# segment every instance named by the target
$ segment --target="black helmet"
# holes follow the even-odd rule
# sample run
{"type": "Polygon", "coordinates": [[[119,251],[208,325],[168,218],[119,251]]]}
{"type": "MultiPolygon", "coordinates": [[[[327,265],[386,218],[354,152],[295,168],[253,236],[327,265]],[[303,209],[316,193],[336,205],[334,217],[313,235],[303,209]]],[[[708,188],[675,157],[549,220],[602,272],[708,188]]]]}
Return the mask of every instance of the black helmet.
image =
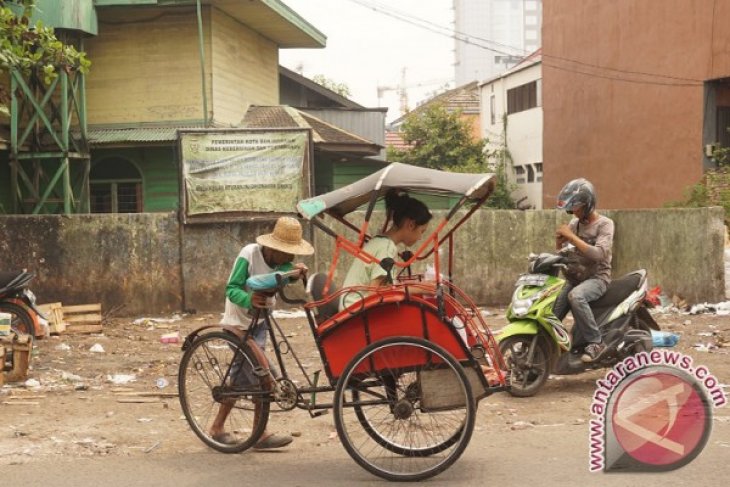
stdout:
{"type": "Polygon", "coordinates": [[[575,207],[581,206],[585,207],[584,218],[588,218],[595,208],[596,202],[595,190],[592,184],[587,180],[583,178],[579,178],[571,181],[566,184],[560,192],[557,199],[557,209],[572,212],[575,207]]]}

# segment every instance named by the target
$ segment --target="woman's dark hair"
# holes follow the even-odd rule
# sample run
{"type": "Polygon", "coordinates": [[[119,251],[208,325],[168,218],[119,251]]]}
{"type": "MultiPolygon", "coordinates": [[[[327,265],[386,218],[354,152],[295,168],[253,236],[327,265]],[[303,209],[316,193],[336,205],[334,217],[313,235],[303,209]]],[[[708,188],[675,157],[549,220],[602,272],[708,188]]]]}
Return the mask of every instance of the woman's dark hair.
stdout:
{"type": "Polygon", "coordinates": [[[385,196],[386,210],[389,218],[391,218],[395,225],[399,227],[403,224],[403,220],[407,218],[412,220],[419,226],[427,223],[431,220],[432,215],[425,204],[419,200],[411,197],[394,189],[390,189],[385,196]]]}

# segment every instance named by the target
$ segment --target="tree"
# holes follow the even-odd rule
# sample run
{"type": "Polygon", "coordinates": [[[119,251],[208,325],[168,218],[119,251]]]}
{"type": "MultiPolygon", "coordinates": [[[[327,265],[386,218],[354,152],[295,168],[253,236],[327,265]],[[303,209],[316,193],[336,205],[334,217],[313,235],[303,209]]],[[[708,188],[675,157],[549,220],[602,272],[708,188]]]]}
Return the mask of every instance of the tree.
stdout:
{"type": "Polygon", "coordinates": [[[313,76],[312,81],[348,99],[351,95],[350,87],[344,83],[340,83],[328,78],[321,74],[313,76]]]}
{"type": "Polygon", "coordinates": [[[391,147],[387,148],[387,159],[419,166],[455,172],[470,172],[475,173],[494,172],[497,178],[497,187],[486,203],[490,207],[507,209],[516,207],[511,197],[513,185],[509,183],[505,168],[510,159],[506,148],[492,152],[486,151],[486,139],[474,140],[470,121],[463,119],[460,111],[449,113],[442,104],[432,104],[406,117],[401,129],[403,140],[412,147],[402,150],[391,147]]]}
{"type": "Polygon", "coordinates": [[[426,167],[445,170],[484,170],[486,161],[484,156],[485,140],[473,140],[471,133],[471,124],[466,120],[462,119],[458,111],[449,113],[442,104],[433,104],[407,116],[401,128],[403,140],[412,147],[403,151],[388,147],[388,158],[409,164],[426,167]]]}
{"type": "MultiPolygon", "coordinates": [[[[18,69],[26,76],[32,73],[38,75],[48,86],[56,76],[59,70],[87,72],[90,64],[84,53],[76,50],[73,46],[67,45],[58,40],[52,28],[43,26],[41,22],[31,25],[30,20],[34,7],[34,0],[0,0],[0,76],[4,77],[9,70],[18,69]],[[21,9],[21,14],[17,15],[10,5],[12,4],[21,9]]],[[[5,87],[0,83],[0,114],[10,115],[8,104],[10,96],[5,87]]]]}

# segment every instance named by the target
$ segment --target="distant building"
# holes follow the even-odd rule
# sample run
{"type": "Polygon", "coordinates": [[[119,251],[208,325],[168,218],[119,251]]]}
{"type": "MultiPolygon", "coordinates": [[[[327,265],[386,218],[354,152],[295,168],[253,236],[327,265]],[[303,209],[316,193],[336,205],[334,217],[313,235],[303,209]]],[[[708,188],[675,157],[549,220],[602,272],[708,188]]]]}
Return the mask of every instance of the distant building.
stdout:
{"type": "Polygon", "coordinates": [[[606,208],[655,208],[684,197],[685,190],[700,181],[705,171],[716,166],[706,155],[714,144],[730,145],[730,31],[726,27],[730,12],[730,0],[665,2],[641,2],[633,0],[564,0],[545,3],[543,30],[544,140],[544,203],[552,203],[563,184],[574,177],[586,177],[596,185],[599,206],[606,208]]]}
{"type": "Polygon", "coordinates": [[[525,55],[538,49],[541,45],[542,0],[454,0],[455,22],[455,30],[469,38],[466,43],[458,33],[455,43],[455,81],[457,86],[462,85],[475,80],[479,81],[492,78],[517,64],[525,55]]]}
{"type": "Polygon", "coordinates": [[[543,147],[542,72],[542,61],[539,49],[512,69],[493,79],[480,83],[481,118],[482,136],[488,140],[487,148],[491,151],[505,150],[510,154],[506,161],[512,165],[508,168],[508,176],[517,188],[513,196],[520,208],[542,209],[543,147]]]}
{"type": "Polygon", "coordinates": [[[471,125],[473,139],[481,139],[481,132],[479,112],[480,108],[479,103],[479,90],[476,80],[441,93],[421,103],[414,109],[395,120],[389,124],[389,132],[398,132],[404,121],[410,116],[423,112],[426,108],[435,104],[441,104],[450,113],[459,111],[462,119],[468,121],[471,125]]]}

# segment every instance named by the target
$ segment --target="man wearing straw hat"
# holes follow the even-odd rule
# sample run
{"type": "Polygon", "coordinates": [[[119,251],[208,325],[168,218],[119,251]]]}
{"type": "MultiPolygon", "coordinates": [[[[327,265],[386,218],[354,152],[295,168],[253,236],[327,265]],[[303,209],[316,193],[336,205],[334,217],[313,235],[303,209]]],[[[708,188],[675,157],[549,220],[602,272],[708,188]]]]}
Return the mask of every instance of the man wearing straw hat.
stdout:
{"type": "MultiPolygon", "coordinates": [[[[280,217],[276,222],[272,233],[259,236],[256,241],[243,247],[236,259],[226,287],[225,312],[220,324],[244,327],[251,325],[251,317],[249,313],[252,308],[268,308],[273,306],[275,297],[248,290],[245,283],[252,276],[280,271],[284,272],[299,269],[302,276],[308,269],[303,263],[292,264],[295,255],[312,255],[314,250],[310,243],[302,239],[302,228],[298,220],[291,217],[280,217]]],[[[236,439],[229,433],[224,431],[225,422],[234,404],[223,402],[209,432],[214,440],[223,443],[235,443],[236,439]]],[[[287,435],[278,435],[265,431],[253,449],[264,450],[280,448],[290,444],[293,439],[287,435]]],[[[259,326],[253,338],[261,349],[265,347],[268,330],[265,326],[259,326]]]]}

